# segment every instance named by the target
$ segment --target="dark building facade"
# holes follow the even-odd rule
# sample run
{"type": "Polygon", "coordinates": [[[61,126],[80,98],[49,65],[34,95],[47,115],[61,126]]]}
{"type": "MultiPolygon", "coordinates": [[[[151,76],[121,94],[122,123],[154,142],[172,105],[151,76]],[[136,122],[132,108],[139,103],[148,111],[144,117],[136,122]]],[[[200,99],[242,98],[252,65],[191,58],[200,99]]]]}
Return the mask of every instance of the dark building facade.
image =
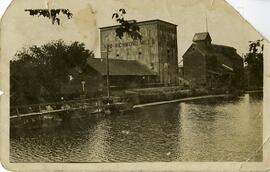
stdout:
{"type": "Polygon", "coordinates": [[[156,82],[166,84],[164,85],[176,84],[178,79],[178,66],[177,33],[177,25],[163,21],[159,20],[151,20],[147,21],[138,22],[142,36],[142,41],[134,40],[126,35],[121,39],[116,36],[115,29],[119,26],[114,26],[104,27],[100,28],[100,33],[101,57],[106,59],[106,46],[109,46],[110,50],[109,57],[111,59],[134,60],[146,66],[151,70],[157,74],[157,78],[156,82]]]}
{"type": "MultiPolygon", "coordinates": [[[[78,97],[80,95],[85,95],[88,97],[98,96],[106,92],[106,88],[107,82],[106,83],[107,76],[106,63],[106,59],[100,58],[89,58],[87,61],[87,67],[83,71],[78,68],[73,68],[69,73],[69,81],[61,86],[61,93],[67,96],[71,96],[70,98],[78,97]]],[[[134,60],[130,60],[110,59],[109,62],[109,69],[110,73],[109,75],[110,87],[112,90],[115,89],[134,88],[141,87],[145,87],[152,83],[156,81],[156,74],[145,66],[146,65],[141,64],[134,60]]]]}
{"type": "Polygon", "coordinates": [[[227,46],[221,45],[212,44],[212,38],[208,32],[201,33],[196,33],[193,38],[193,43],[183,55],[184,78],[189,81],[191,87],[201,87],[209,89],[222,89],[226,90],[235,88],[239,89],[243,89],[244,77],[244,70],[243,61],[242,57],[238,55],[235,48],[227,46]]]}

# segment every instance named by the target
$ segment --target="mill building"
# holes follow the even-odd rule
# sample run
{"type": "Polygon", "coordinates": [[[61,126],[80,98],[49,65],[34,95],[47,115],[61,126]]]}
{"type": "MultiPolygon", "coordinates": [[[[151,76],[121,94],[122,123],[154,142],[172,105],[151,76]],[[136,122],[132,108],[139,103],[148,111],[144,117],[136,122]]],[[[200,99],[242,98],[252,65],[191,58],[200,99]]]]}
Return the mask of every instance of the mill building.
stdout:
{"type": "Polygon", "coordinates": [[[207,31],[202,33],[196,33],[193,38],[193,42],[183,56],[183,75],[186,80],[188,80],[191,87],[196,87],[210,89],[227,90],[236,88],[240,90],[243,86],[244,71],[243,58],[239,55],[238,55],[235,48],[229,46],[213,44],[211,36],[207,31]]]}
{"type": "Polygon", "coordinates": [[[159,20],[150,20],[148,21],[137,22],[142,36],[142,41],[134,40],[127,35],[126,35],[121,39],[116,36],[115,29],[119,26],[112,26],[104,27],[100,28],[100,36],[101,58],[106,58],[106,47],[109,46],[109,59],[134,60],[139,63],[144,65],[152,71],[156,73],[157,77],[155,83],[161,83],[165,85],[173,85],[178,83],[178,61],[177,38],[177,25],[165,21],[159,20]]]}

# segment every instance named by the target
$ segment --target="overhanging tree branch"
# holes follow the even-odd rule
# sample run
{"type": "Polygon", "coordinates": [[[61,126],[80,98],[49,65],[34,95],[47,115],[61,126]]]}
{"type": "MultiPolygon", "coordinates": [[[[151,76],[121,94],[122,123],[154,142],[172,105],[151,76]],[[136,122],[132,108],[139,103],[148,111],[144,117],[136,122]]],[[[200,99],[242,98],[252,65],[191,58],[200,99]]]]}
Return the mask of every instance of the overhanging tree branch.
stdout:
{"type": "Polygon", "coordinates": [[[29,12],[29,15],[34,16],[39,16],[37,17],[43,16],[44,18],[48,18],[52,20],[52,24],[55,24],[55,21],[59,26],[60,24],[60,18],[57,16],[61,13],[67,16],[68,19],[71,19],[73,15],[70,11],[69,9],[49,9],[51,10],[47,9],[25,9],[26,12],[29,12]]]}

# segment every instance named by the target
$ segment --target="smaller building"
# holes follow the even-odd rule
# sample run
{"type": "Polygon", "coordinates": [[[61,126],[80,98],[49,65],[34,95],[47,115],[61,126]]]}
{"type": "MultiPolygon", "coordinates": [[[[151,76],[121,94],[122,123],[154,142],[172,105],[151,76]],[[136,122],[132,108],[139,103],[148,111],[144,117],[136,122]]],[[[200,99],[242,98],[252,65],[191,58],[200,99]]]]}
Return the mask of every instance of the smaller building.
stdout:
{"type": "MultiPolygon", "coordinates": [[[[62,85],[61,88],[61,92],[63,95],[75,97],[79,95],[85,95],[88,97],[98,96],[102,94],[105,94],[107,81],[106,59],[100,58],[89,58],[87,61],[87,65],[83,72],[81,69],[75,68],[71,69],[69,73],[69,82],[62,85]]],[[[151,84],[155,82],[157,77],[156,73],[152,71],[142,64],[134,60],[129,60],[109,59],[109,74],[110,88],[115,90],[115,89],[119,90],[127,88],[131,88],[146,87],[151,84]]]]}
{"type": "Polygon", "coordinates": [[[221,45],[212,44],[212,38],[208,32],[204,32],[202,33],[196,33],[193,38],[193,43],[183,55],[184,78],[189,81],[191,87],[201,87],[209,89],[221,89],[226,90],[235,88],[242,89],[244,81],[243,80],[244,73],[243,66],[243,61],[242,57],[238,55],[235,48],[227,46],[221,45]]]}
{"type": "MultiPolygon", "coordinates": [[[[153,83],[155,83],[156,77],[156,73],[151,70],[146,66],[140,63],[135,60],[127,60],[113,59],[109,59],[109,72],[110,86],[116,88],[126,88],[143,87],[153,83]]],[[[106,59],[100,58],[101,59],[95,58],[89,58],[88,61],[88,65],[100,75],[103,79],[104,80],[106,80],[107,76],[106,63],[106,59]]]]}

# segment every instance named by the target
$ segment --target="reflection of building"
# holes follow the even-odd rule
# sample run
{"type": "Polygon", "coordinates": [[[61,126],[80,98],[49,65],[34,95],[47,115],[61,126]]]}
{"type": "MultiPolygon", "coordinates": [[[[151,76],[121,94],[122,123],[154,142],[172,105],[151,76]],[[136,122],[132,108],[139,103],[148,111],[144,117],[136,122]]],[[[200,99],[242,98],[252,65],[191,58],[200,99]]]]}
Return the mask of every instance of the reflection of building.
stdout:
{"type": "Polygon", "coordinates": [[[140,63],[145,65],[154,72],[158,74],[157,81],[166,84],[173,84],[177,83],[178,72],[177,47],[177,26],[174,24],[159,20],[151,20],[149,21],[138,22],[142,36],[142,41],[134,40],[125,34],[121,40],[116,36],[115,29],[119,26],[114,26],[104,27],[100,28],[101,50],[101,57],[104,58],[106,57],[106,46],[108,45],[110,48],[109,59],[135,60],[140,63]]]}
{"type": "MultiPolygon", "coordinates": [[[[90,96],[100,93],[105,91],[106,85],[106,60],[101,58],[89,58],[87,62],[87,66],[83,71],[78,68],[71,69],[68,76],[68,83],[63,84],[61,88],[61,93],[65,95],[76,96],[80,94],[84,94],[90,96]]],[[[110,73],[110,86],[115,89],[139,87],[145,86],[155,82],[156,78],[156,74],[145,66],[146,65],[141,64],[134,60],[129,60],[109,59],[110,73]]]]}
{"type": "Polygon", "coordinates": [[[243,84],[243,59],[239,56],[234,48],[222,45],[218,45],[212,44],[212,40],[209,33],[205,32],[206,33],[196,33],[193,39],[193,43],[188,49],[183,56],[184,74],[184,78],[187,79],[192,87],[203,87],[211,89],[219,88],[220,89],[238,88],[242,88],[243,84]]]}

